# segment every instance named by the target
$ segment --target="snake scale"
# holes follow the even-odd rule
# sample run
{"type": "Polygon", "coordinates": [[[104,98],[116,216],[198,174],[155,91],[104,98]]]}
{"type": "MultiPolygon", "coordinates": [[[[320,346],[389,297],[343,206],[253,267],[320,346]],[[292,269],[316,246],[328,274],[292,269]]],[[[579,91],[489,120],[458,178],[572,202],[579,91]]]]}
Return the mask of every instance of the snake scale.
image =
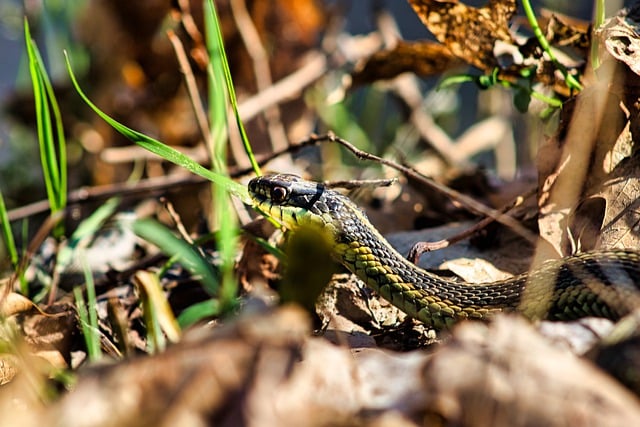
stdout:
{"type": "Polygon", "coordinates": [[[304,180],[294,175],[274,174],[251,179],[248,188],[255,207],[279,221],[291,231],[301,227],[313,227],[321,230],[329,239],[332,256],[391,303],[409,315],[436,329],[448,328],[462,319],[486,319],[498,312],[518,312],[531,319],[570,320],[588,316],[604,317],[616,320],[640,304],[640,252],[628,250],[618,250],[587,252],[544,263],[539,269],[497,282],[475,284],[446,279],[418,267],[399,254],[383,237],[369,221],[364,213],[347,197],[316,182],[304,180]]]}

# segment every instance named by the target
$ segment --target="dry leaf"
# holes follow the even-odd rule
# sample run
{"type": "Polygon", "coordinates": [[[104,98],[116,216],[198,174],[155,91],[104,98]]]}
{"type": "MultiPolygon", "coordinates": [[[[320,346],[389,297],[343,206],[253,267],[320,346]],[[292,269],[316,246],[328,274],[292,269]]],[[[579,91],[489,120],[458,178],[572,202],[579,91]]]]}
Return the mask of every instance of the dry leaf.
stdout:
{"type": "MultiPolygon", "coordinates": [[[[640,248],[640,200],[638,196],[640,192],[640,158],[635,155],[624,160],[613,172],[608,180],[602,185],[601,190],[594,194],[594,198],[602,198],[604,207],[600,233],[599,232],[598,246],[602,248],[640,248]]],[[[595,215],[599,213],[593,209],[589,212],[584,212],[584,215],[595,215]]]]}
{"type": "Polygon", "coordinates": [[[495,43],[499,40],[508,44],[514,45],[515,43],[509,31],[509,22],[516,10],[515,0],[490,0],[487,5],[481,8],[476,8],[454,1],[420,0],[409,0],[409,2],[424,24],[434,35],[441,42],[456,56],[482,70],[490,70],[498,65],[494,52],[495,43]]]}
{"type": "Polygon", "coordinates": [[[582,21],[553,13],[547,19],[539,18],[538,22],[545,31],[545,37],[550,44],[562,47],[571,47],[577,49],[584,55],[586,55],[591,46],[591,29],[588,22],[582,21]]]}
{"type": "Polygon", "coordinates": [[[640,75],[640,23],[638,19],[640,8],[636,3],[636,7],[628,11],[625,9],[617,16],[610,19],[598,30],[599,34],[604,38],[604,42],[608,51],[613,57],[626,64],[635,73],[640,75]]]}
{"type": "Polygon", "coordinates": [[[0,386],[11,382],[18,372],[18,364],[16,356],[10,355],[2,355],[0,358],[0,386]]]}
{"type": "Polygon", "coordinates": [[[243,317],[225,328],[183,341],[154,356],[135,358],[120,364],[95,367],[81,374],[75,389],[51,405],[39,421],[56,420],[57,425],[76,426],[167,426],[171,425],[266,426],[384,425],[389,419],[411,426],[423,425],[508,426],[533,425],[557,426],[576,425],[636,425],[640,417],[640,405],[634,396],[591,364],[550,345],[524,321],[514,317],[498,316],[491,325],[469,321],[455,329],[451,340],[434,353],[418,351],[403,354],[368,348],[354,354],[349,350],[309,336],[309,322],[298,309],[286,308],[266,315],[243,317]]]}
{"type": "Polygon", "coordinates": [[[547,140],[539,149],[536,163],[539,174],[539,198],[540,216],[539,221],[540,235],[553,247],[558,254],[565,255],[572,251],[571,237],[567,232],[570,225],[568,221],[573,211],[592,188],[598,188],[607,178],[612,162],[612,151],[620,144],[615,144],[620,139],[625,127],[625,116],[621,110],[619,97],[610,91],[609,79],[617,76],[611,68],[603,71],[604,65],[600,70],[604,76],[601,80],[583,90],[574,100],[565,103],[561,116],[561,124],[555,135],[547,140]]]}
{"type": "Polygon", "coordinates": [[[637,398],[606,374],[568,352],[552,347],[522,319],[498,315],[490,326],[474,322],[463,323],[454,331],[452,341],[441,347],[424,371],[427,396],[426,411],[444,425],[485,426],[498,426],[637,425],[640,421],[640,407],[637,398]]]}
{"type": "Polygon", "coordinates": [[[181,331],[173,312],[167,300],[157,275],[148,271],[140,270],[134,275],[133,280],[138,287],[141,294],[141,300],[148,310],[154,310],[160,327],[167,337],[172,342],[176,342],[180,339],[181,331]]]}
{"type": "Polygon", "coordinates": [[[71,358],[70,354],[72,346],[74,342],[74,336],[78,327],[77,323],[76,312],[72,305],[64,303],[56,303],[47,309],[47,313],[36,312],[32,315],[26,316],[21,322],[25,341],[28,345],[31,352],[35,354],[40,354],[55,366],[59,366],[64,361],[68,362],[71,358]]]}
{"type": "Polygon", "coordinates": [[[14,315],[23,312],[27,311],[34,307],[33,302],[27,298],[19,294],[13,292],[8,294],[4,299],[0,299],[0,317],[6,317],[14,315]]]}
{"type": "Polygon", "coordinates": [[[404,72],[412,72],[422,77],[437,75],[463,64],[461,60],[452,54],[446,46],[436,43],[427,41],[417,42],[408,42],[400,41],[394,48],[376,53],[364,61],[352,75],[354,85],[370,83],[378,80],[391,79],[404,72]]]}

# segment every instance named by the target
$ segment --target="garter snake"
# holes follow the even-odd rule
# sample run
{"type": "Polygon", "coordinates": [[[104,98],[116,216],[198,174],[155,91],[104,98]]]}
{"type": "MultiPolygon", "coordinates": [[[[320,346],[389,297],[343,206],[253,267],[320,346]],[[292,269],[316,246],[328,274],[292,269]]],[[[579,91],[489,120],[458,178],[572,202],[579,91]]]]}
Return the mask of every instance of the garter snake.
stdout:
{"type": "Polygon", "coordinates": [[[446,279],[418,267],[399,254],[383,237],[369,221],[364,213],[347,197],[316,182],[306,181],[294,175],[276,174],[255,178],[249,182],[248,189],[255,207],[279,221],[291,231],[301,227],[315,227],[328,237],[332,256],[391,303],[409,315],[437,329],[448,328],[461,319],[486,319],[498,312],[518,312],[532,319],[570,320],[588,316],[605,317],[615,320],[628,313],[636,306],[640,293],[640,252],[624,250],[588,252],[546,262],[539,269],[497,282],[475,284],[446,279]]]}

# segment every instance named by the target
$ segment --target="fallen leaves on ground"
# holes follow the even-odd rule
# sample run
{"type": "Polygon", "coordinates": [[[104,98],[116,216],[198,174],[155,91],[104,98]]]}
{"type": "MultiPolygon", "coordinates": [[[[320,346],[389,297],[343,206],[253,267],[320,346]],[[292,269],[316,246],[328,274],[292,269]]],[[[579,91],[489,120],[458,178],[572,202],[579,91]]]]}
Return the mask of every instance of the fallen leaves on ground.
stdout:
{"type": "Polygon", "coordinates": [[[265,313],[241,316],[229,325],[215,330],[202,329],[191,331],[183,341],[154,356],[134,358],[121,363],[93,367],[80,372],[74,389],[47,408],[29,412],[20,404],[11,414],[3,412],[0,419],[22,425],[107,426],[239,425],[272,426],[381,425],[392,419],[403,425],[542,425],[551,426],[582,425],[633,425],[640,420],[640,404],[635,396],[587,362],[548,344],[529,324],[515,317],[500,316],[489,325],[471,322],[456,327],[451,338],[433,354],[420,350],[401,354],[372,348],[362,349],[331,344],[324,339],[311,337],[309,320],[301,310],[290,306],[265,313]]]}

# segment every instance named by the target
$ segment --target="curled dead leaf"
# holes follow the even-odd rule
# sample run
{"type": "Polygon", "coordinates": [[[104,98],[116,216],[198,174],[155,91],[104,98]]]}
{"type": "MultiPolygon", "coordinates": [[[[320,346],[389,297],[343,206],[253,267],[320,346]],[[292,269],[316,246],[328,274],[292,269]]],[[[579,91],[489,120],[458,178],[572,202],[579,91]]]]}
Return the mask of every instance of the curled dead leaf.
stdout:
{"type": "Polygon", "coordinates": [[[27,298],[19,294],[13,292],[8,294],[4,299],[0,299],[0,317],[6,317],[14,315],[20,313],[28,311],[34,307],[34,303],[27,298]]]}

